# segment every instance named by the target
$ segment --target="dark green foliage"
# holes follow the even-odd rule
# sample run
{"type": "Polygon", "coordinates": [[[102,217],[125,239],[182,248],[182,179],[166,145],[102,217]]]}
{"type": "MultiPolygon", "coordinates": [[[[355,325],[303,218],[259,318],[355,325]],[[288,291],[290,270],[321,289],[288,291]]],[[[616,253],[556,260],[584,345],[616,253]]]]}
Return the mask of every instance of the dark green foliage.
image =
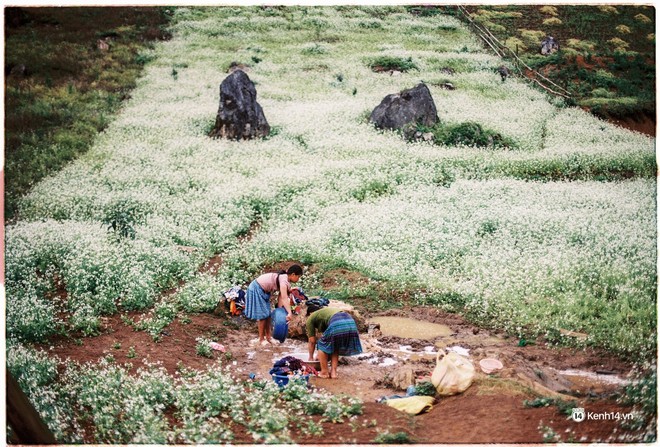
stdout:
{"type": "Polygon", "coordinates": [[[433,178],[433,183],[439,186],[445,187],[449,188],[455,180],[455,174],[450,170],[443,166],[439,166],[435,171],[433,178]]]}
{"type": "Polygon", "coordinates": [[[534,408],[546,407],[552,405],[557,406],[559,412],[565,415],[570,416],[572,413],[573,408],[575,408],[577,404],[572,401],[566,401],[561,399],[553,398],[537,398],[530,401],[526,400],[522,403],[525,407],[534,408]]]}
{"type": "Polygon", "coordinates": [[[550,17],[537,5],[526,6],[512,5],[503,8],[481,5],[467,8],[471,13],[479,15],[483,12],[488,15],[491,30],[500,41],[504,42],[509,38],[519,38],[521,29],[540,30],[560,38],[561,51],[545,56],[539,54],[539,47],[532,45],[517,52],[519,57],[531,67],[543,73],[546,77],[570,92],[571,96],[567,101],[568,105],[580,106],[605,119],[628,119],[637,120],[641,117],[655,118],[655,38],[650,38],[655,32],[655,10],[650,6],[622,5],[604,8],[588,5],[555,5],[557,24],[549,25],[542,23],[550,17]],[[614,38],[626,43],[625,51],[616,48],[610,42],[614,38]],[[604,88],[611,96],[606,99],[592,93],[604,88]],[[621,24],[631,30],[631,34],[620,34],[617,29],[621,24]],[[648,21],[639,20],[639,14],[648,17],[648,21]],[[506,12],[519,12],[518,16],[506,12]]]}
{"type": "Polygon", "coordinates": [[[427,130],[432,132],[436,143],[451,146],[462,145],[489,148],[515,148],[515,143],[511,140],[494,131],[485,129],[478,123],[473,122],[466,122],[454,125],[448,125],[440,123],[427,130]]]}
{"type": "Polygon", "coordinates": [[[425,381],[418,383],[415,387],[415,395],[425,396],[429,396],[434,397],[436,394],[436,389],[434,385],[429,381],[425,381]]]}
{"type": "Polygon", "coordinates": [[[107,226],[108,231],[116,235],[118,239],[127,238],[134,239],[136,234],[135,226],[144,221],[144,213],[138,203],[127,199],[120,199],[109,206],[106,210],[103,218],[102,223],[107,226]]]}
{"type": "Polygon", "coordinates": [[[165,8],[101,7],[24,7],[20,8],[7,8],[8,15],[19,14],[23,19],[7,25],[5,32],[5,69],[22,64],[27,67],[27,76],[13,75],[6,76],[5,91],[5,140],[6,179],[5,215],[12,220],[17,210],[17,202],[35,183],[85,152],[99,132],[106,128],[122,100],[128,98],[141,69],[151,58],[142,52],[152,41],[169,38],[165,28],[170,16],[165,8]],[[97,39],[108,39],[110,50],[101,50],[96,46],[97,39]]]}
{"type": "Polygon", "coordinates": [[[392,192],[392,188],[389,183],[383,181],[377,180],[372,180],[359,188],[352,192],[353,197],[360,202],[362,202],[370,198],[376,198],[388,194],[392,192]]]}
{"type": "Polygon", "coordinates": [[[572,180],[585,180],[612,181],[629,179],[634,177],[651,178],[655,176],[656,164],[654,154],[649,154],[644,157],[625,157],[621,156],[612,159],[596,156],[576,154],[563,158],[543,159],[498,165],[485,169],[524,180],[545,181],[572,180]]]}
{"type": "Polygon", "coordinates": [[[387,432],[378,435],[374,441],[375,443],[380,444],[410,444],[415,442],[410,438],[409,433],[403,432],[391,433],[387,432]]]}
{"type": "Polygon", "coordinates": [[[500,224],[496,221],[491,220],[487,220],[482,222],[479,227],[477,231],[477,235],[481,237],[487,236],[496,232],[500,224]]]}
{"type": "Polygon", "coordinates": [[[411,57],[405,58],[389,56],[381,56],[370,62],[369,66],[372,70],[377,72],[390,71],[398,71],[405,72],[418,69],[417,65],[413,62],[411,57]]]}

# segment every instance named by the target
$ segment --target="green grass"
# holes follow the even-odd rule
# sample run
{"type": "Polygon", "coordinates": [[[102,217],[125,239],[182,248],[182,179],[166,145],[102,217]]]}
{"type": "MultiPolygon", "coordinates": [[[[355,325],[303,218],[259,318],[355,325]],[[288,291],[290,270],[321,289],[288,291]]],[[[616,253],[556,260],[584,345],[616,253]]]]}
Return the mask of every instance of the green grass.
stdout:
{"type": "MultiPolygon", "coordinates": [[[[236,419],[259,442],[290,442],[288,411],[282,411],[281,393],[266,383],[236,383],[221,371],[183,372],[175,384],[157,368],[129,374],[107,357],[97,365],[56,367],[56,380],[30,346],[60,333],[81,340],[100,331],[103,316],[128,311],[142,312],[128,323],[157,339],[171,321],[192,322],[183,312],[211,312],[220,293],[233,285],[247,285],[258,273],[294,260],[313,270],[301,283],[307,291],[342,299],[369,313],[409,305],[428,305],[461,313],[480,327],[494,328],[525,340],[604,349],[628,359],[654,359],[657,354],[657,249],[655,139],[610,124],[549,97],[514,77],[503,82],[495,70],[503,62],[489,53],[457,19],[441,15],[411,14],[404,7],[179,8],[175,10],[172,40],[159,43],[141,59],[148,67],[117,115],[95,139],[91,150],[60,172],[42,179],[19,201],[20,217],[6,227],[7,333],[10,363],[29,369],[24,377],[46,385],[29,387],[30,394],[61,442],[80,443],[83,434],[100,443],[177,443],[232,442],[236,419]],[[496,132],[516,144],[505,150],[451,143],[407,142],[396,132],[379,131],[364,120],[383,97],[439,76],[456,85],[455,91],[428,82],[443,125],[460,128],[462,123],[476,123],[480,133],[496,132]],[[274,131],[268,138],[241,142],[207,138],[208,128],[218,110],[218,87],[232,61],[252,61],[249,75],[256,85],[259,100],[274,131]],[[372,70],[369,62],[384,56],[412,60],[419,68],[393,76],[372,70]],[[215,275],[198,273],[200,264],[219,254],[223,262],[215,275]],[[588,334],[583,341],[562,336],[567,329],[588,334]],[[332,288],[324,282],[334,269],[342,269],[332,288]],[[162,294],[177,285],[177,294],[162,294]]],[[[301,408],[336,422],[355,411],[329,399],[303,399],[301,408]]],[[[647,403],[648,389],[633,391],[647,403]]],[[[602,84],[611,77],[603,71],[596,74],[602,84]]],[[[69,91],[60,86],[55,100],[69,91]]]]}
{"type": "Polygon", "coordinates": [[[637,119],[642,116],[655,117],[655,64],[648,62],[654,59],[655,39],[651,37],[655,31],[654,10],[651,6],[631,5],[614,5],[603,7],[568,5],[558,5],[550,7],[511,5],[507,6],[478,6],[468,7],[474,19],[489,29],[502,42],[509,42],[510,50],[517,51],[522,60],[571,93],[569,104],[582,106],[601,118],[626,118],[637,119]],[[560,51],[550,56],[539,55],[540,39],[546,34],[560,39],[560,51]],[[601,100],[591,93],[599,87],[606,88],[614,97],[608,101],[601,100]]]}
{"type": "Polygon", "coordinates": [[[151,59],[148,52],[153,42],[169,37],[165,29],[170,17],[164,8],[103,8],[95,7],[73,8],[20,7],[7,9],[8,23],[5,29],[5,71],[19,65],[26,65],[27,76],[10,74],[6,76],[5,109],[9,111],[5,120],[5,216],[10,220],[15,217],[17,200],[42,178],[58,170],[87,151],[99,133],[106,128],[123,101],[128,98],[145,63],[151,59]],[[97,47],[97,40],[109,38],[110,49],[104,52],[97,47]]]}

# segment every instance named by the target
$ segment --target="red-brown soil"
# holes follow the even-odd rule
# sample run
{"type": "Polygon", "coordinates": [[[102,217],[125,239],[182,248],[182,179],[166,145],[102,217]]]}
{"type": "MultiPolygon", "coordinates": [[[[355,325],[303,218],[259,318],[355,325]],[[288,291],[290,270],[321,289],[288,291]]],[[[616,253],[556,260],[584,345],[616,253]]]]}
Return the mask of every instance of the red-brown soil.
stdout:
{"type": "MultiPolygon", "coordinates": [[[[356,419],[340,424],[323,423],[324,438],[311,438],[292,430],[293,440],[299,443],[371,443],[382,433],[406,433],[409,439],[417,443],[538,443],[543,441],[543,430],[551,430],[565,441],[592,442],[613,440],[624,431],[616,420],[575,422],[553,405],[540,408],[525,407],[524,402],[542,396],[560,396],[593,413],[629,413],[633,409],[617,404],[615,397],[623,385],[599,380],[597,372],[605,373],[602,377],[625,377],[631,368],[625,362],[590,349],[552,348],[539,344],[520,347],[517,340],[471,325],[458,315],[445,313],[434,308],[418,307],[388,312],[384,314],[444,324],[452,329],[453,335],[429,340],[406,339],[389,336],[361,334],[365,351],[373,354],[371,360],[397,359],[397,365],[383,367],[364,359],[342,358],[339,369],[340,377],[335,380],[312,377],[309,384],[335,393],[360,397],[364,402],[364,413],[356,419]],[[430,412],[415,416],[405,414],[376,401],[379,397],[405,394],[404,390],[387,388],[388,380],[399,368],[411,367],[418,378],[429,378],[436,363],[433,356],[406,356],[397,351],[400,345],[408,345],[410,350],[421,352],[425,346],[460,346],[470,350],[470,358],[477,367],[477,375],[471,387],[460,395],[438,398],[430,412]],[[486,356],[497,357],[505,366],[496,374],[489,376],[478,370],[478,361],[486,356]],[[593,377],[578,380],[567,378],[557,372],[570,369],[591,372],[593,377]]],[[[117,315],[105,319],[103,333],[77,344],[69,339],[56,340],[45,350],[63,360],[69,358],[78,362],[94,362],[111,353],[118,363],[141,365],[143,361],[158,362],[172,375],[181,366],[200,370],[218,362],[229,365],[236,376],[243,378],[254,372],[259,379],[270,380],[268,373],[273,361],[290,353],[305,351],[306,340],[291,339],[263,348],[255,348],[256,324],[242,318],[223,315],[200,314],[190,316],[187,325],[176,319],[156,344],[146,332],[135,331],[117,315]],[[222,343],[230,354],[215,352],[213,360],[196,354],[196,338],[204,336],[222,343]],[[131,359],[128,354],[132,346],[136,354],[131,359]]],[[[235,443],[252,443],[252,439],[238,427],[235,443]]]]}

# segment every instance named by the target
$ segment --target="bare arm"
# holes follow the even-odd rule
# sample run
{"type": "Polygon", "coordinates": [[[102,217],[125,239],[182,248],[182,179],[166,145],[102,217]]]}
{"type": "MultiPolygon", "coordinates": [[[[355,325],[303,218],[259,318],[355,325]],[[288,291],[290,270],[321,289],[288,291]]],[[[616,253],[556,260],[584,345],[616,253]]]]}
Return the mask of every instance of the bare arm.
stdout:
{"type": "Polygon", "coordinates": [[[314,359],[314,355],[316,344],[316,337],[309,337],[308,348],[309,357],[309,361],[313,361],[314,359]]]}
{"type": "Polygon", "coordinates": [[[280,286],[280,292],[278,301],[278,305],[285,308],[287,312],[287,318],[286,316],[287,321],[290,321],[292,317],[292,313],[290,304],[290,300],[286,286],[280,286]]]}

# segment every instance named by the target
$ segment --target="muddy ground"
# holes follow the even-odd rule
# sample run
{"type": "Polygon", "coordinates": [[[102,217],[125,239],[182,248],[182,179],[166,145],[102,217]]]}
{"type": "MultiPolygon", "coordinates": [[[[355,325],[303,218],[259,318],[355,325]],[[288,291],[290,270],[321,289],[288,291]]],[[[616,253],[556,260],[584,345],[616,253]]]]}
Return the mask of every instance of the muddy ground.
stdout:
{"type": "MultiPolygon", "coordinates": [[[[544,434],[557,435],[562,441],[585,442],[613,442],[626,432],[616,419],[575,422],[555,405],[533,409],[523,403],[541,397],[552,397],[574,402],[576,406],[597,414],[629,414],[633,408],[617,405],[616,398],[626,383],[632,365],[594,350],[559,349],[537,344],[519,346],[519,340],[473,326],[458,315],[449,314],[427,306],[387,311],[378,315],[362,315],[367,322],[385,316],[399,318],[399,331],[418,326],[423,322],[444,325],[444,332],[427,339],[388,336],[388,324],[381,324],[381,329],[360,334],[366,355],[341,359],[338,379],[310,378],[310,385],[335,393],[360,397],[364,402],[364,412],[356,421],[339,424],[323,423],[324,438],[307,438],[294,431],[292,441],[300,443],[372,443],[380,433],[406,433],[409,440],[418,443],[535,443],[544,441],[544,434]],[[458,395],[438,398],[430,412],[412,417],[376,401],[382,396],[405,395],[405,389],[395,389],[392,379],[411,369],[417,380],[429,379],[435,366],[437,349],[451,349],[457,346],[466,350],[477,369],[475,381],[468,390],[458,395]],[[498,358],[505,367],[490,376],[481,371],[478,361],[487,357],[498,358]]],[[[259,348],[256,343],[256,324],[241,317],[218,314],[191,315],[183,324],[178,318],[165,331],[161,340],[156,344],[146,332],[136,331],[118,315],[106,318],[102,335],[83,339],[82,345],[66,340],[55,341],[48,353],[80,362],[93,362],[110,353],[118,363],[141,365],[143,361],[159,362],[173,375],[181,365],[201,370],[218,361],[230,366],[237,377],[246,378],[251,373],[264,380],[270,380],[268,373],[274,361],[293,352],[305,352],[306,339],[289,338],[283,343],[259,348]],[[196,338],[204,336],[216,340],[226,348],[226,354],[215,350],[213,359],[196,355],[196,338]],[[135,357],[128,357],[129,347],[134,347],[135,357]]],[[[247,433],[235,433],[237,443],[252,443],[247,433]]]]}

